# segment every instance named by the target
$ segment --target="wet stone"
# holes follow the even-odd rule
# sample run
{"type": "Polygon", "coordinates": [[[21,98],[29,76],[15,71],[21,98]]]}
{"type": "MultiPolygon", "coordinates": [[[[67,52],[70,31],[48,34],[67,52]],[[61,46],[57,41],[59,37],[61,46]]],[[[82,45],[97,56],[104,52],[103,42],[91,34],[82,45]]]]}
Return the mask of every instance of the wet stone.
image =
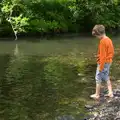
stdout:
{"type": "Polygon", "coordinates": [[[57,120],[75,120],[75,118],[73,116],[69,115],[63,115],[65,116],[60,116],[55,119],[57,120]]]}

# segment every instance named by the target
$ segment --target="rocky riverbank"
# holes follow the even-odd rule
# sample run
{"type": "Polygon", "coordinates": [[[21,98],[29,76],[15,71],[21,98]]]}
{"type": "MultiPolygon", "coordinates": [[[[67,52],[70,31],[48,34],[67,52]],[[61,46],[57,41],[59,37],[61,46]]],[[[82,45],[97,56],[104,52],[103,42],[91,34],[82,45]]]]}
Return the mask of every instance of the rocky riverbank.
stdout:
{"type": "Polygon", "coordinates": [[[101,101],[101,104],[97,106],[97,104],[94,108],[94,106],[88,106],[90,107],[86,106],[88,107],[89,114],[90,112],[90,117],[85,119],[86,120],[120,120],[120,87],[119,87],[115,89],[114,90],[114,98],[110,99],[103,99],[105,100],[101,99],[104,101],[101,101]]]}
{"type": "MultiPolygon", "coordinates": [[[[105,97],[104,98],[104,94],[102,91],[100,101],[95,102],[95,104],[91,105],[85,105],[86,111],[87,113],[88,111],[88,115],[86,117],[82,118],[77,118],[78,119],[74,118],[71,114],[71,116],[69,115],[65,115],[57,118],[56,120],[120,120],[120,87],[116,87],[118,88],[114,89],[114,98],[109,99],[105,97]]],[[[81,115],[79,116],[81,117],[81,115]]],[[[82,116],[84,116],[83,114],[82,116]]]]}

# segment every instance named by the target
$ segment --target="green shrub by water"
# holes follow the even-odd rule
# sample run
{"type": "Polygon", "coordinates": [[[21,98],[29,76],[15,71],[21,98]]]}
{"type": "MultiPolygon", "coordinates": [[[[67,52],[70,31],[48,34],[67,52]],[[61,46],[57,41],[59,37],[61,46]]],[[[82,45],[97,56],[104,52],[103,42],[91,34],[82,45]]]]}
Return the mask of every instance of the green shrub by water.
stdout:
{"type": "Polygon", "coordinates": [[[83,1],[84,0],[36,0],[38,1],[30,0],[25,0],[21,2],[21,0],[3,0],[0,7],[1,7],[1,33],[3,34],[12,32],[12,30],[10,24],[6,24],[5,19],[11,17],[9,16],[12,10],[12,20],[13,26],[17,29],[19,33],[28,33],[32,34],[41,33],[49,33],[78,32],[91,32],[92,27],[96,24],[104,24],[107,28],[107,30],[111,31],[116,30],[114,31],[119,31],[120,21],[119,19],[120,15],[119,16],[120,10],[120,4],[118,0],[107,1],[101,0],[96,1],[92,0],[91,1],[87,0],[83,1]]]}

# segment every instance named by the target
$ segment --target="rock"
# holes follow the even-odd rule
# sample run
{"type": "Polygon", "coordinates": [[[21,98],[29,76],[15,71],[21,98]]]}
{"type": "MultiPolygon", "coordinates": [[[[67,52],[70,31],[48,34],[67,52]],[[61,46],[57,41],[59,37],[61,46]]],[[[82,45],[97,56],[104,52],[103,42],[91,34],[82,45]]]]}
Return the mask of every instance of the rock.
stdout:
{"type": "Polygon", "coordinates": [[[115,95],[118,94],[116,95],[120,95],[120,89],[116,89],[113,91],[115,95]]]}
{"type": "Polygon", "coordinates": [[[94,106],[90,105],[85,105],[85,108],[88,109],[93,109],[94,106]]]}
{"type": "Polygon", "coordinates": [[[117,117],[113,120],[120,120],[120,117],[117,117]]]}
{"type": "Polygon", "coordinates": [[[120,118],[120,111],[118,111],[117,113],[117,117],[118,115],[120,118]]]}
{"type": "Polygon", "coordinates": [[[82,77],[86,76],[84,74],[80,73],[78,73],[78,76],[82,77]]]}
{"type": "Polygon", "coordinates": [[[118,83],[120,83],[120,80],[117,80],[118,83]]]}
{"type": "Polygon", "coordinates": [[[69,115],[63,115],[65,116],[60,116],[55,119],[57,120],[75,120],[75,118],[73,116],[69,115]]]}

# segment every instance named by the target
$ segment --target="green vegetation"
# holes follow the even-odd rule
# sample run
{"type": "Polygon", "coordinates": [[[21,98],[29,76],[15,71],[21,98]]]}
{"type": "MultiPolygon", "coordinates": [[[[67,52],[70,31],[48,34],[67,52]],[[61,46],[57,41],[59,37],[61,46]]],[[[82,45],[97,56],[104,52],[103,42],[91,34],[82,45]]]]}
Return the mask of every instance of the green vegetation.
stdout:
{"type": "Polygon", "coordinates": [[[24,34],[30,34],[34,35],[35,34],[56,33],[68,33],[73,32],[71,33],[82,32],[91,32],[91,30],[94,24],[100,23],[105,25],[111,32],[115,31],[115,32],[119,30],[120,22],[120,2],[117,0],[111,0],[107,1],[103,0],[55,0],[35,0],[37,1],[31,0],[2,0],[1,5],[0,3],[1,12],[0,10],[1,16],[0,14],[1,22],[0,24],[1,28],[1,35],[10,34],[12,34],[11,24],[16,34],[17,33],[24,34]]]}

